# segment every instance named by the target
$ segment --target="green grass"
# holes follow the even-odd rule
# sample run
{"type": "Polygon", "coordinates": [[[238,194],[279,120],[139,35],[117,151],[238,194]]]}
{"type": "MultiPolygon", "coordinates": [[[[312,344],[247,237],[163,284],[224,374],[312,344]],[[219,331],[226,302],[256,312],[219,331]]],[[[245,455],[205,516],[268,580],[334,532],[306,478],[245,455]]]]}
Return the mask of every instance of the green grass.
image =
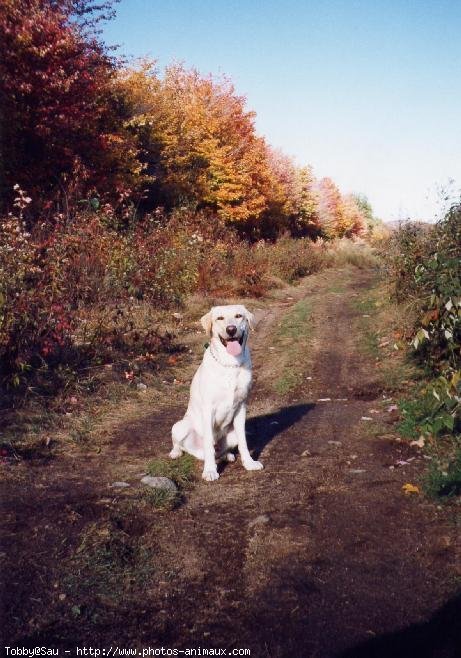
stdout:
{"type": "Polygon", "coordinates": [[[275,335],[274,345],[277,345],[277,351],[280,358],[280,365],[279,376],[273,380],[273,386],[278,395],[286,395],[296,389],[301,380],[302,373],[305,368],[306,358],[306,351],[311,335],[311,326],[310,322],[312,310],[311,302],[304,299],[295,304],[283,319],[275,335]]]}
{"type": "Polygon", "coordinates": [[[91,419],[87,416],[80,419],[77,425],[73,428],[71,430],[69,434],[71,440],[75,443],[81,445],[85,445],[89,443],[91,438],[91,433],[93,424],[91,419]]]}
{"type": "Polygon", "coordinates": [[[379,340],[377,333],[373,330],[368,328],[363,331],[363,341],[362,346],[364,351],[371,356],[376,358],[380,356],[379,345],[378,346],[379,340]]]}
{"type": "Polygon", "coordinates": [[[359,313],[371,315],[376,312],[376,302],[374,298],[370,296],[366,296],[368,297],[354,299],[351,303],[359,313]]]}
{"type": "Polygon", "coordinates": [[[287,341],[295,339],[301,338],[306,329],[306,325],[311,316],[311,305],[307,300],[303,299],[296,304],[281,322],[277,336],[278,339],[287,341]]]}
{"type": "Polygon", "coordinates": [[[274,382],[274,387],[277,392],[281,395],[285,395],[296,388],[300,380],[300,373],[290,372],[285,372],[281,377],[274,382]]]}
{"type": "Polygon", "coordinates": [[[192,485],[196,478],[196,468],[197,460],[192,456],[188,454],[184,454],[183,456],[175,460],[169,459],[155,459],[148,463],[147,470],[148,474],[152,476],[161,476],[169,478],[177,485],[180,490],[186,489],[192,485]]]}
{"type": "Polygon", "coordinates": [[[181,496],[179,491],[172,491],[164,489],[148,488],[142,493],[142,499],[148,504],[156,509],[164,510],[166,511],[171,510],[179,504],[181,496]]]}
{"type": "Polygon", "coordinates": [[[343,285],[339,284],[333,284],[328,290],[329,293],[340,294],[344,294],[345,292],[345,288],[343,285]]]}
{"type": "Polygon", "coordinates": [[[125,598],[130,589],[143,589],[153,572],[153,561],[151,553],[114,524],[108,522],[100,524],[94,523],[86,527],[82,533],[79,544],[67,564],[67,573],[62,580],[69,593],[69,597],[74,603],[73,615],[79,614],[78,609],[81,603],[90,599],[101,598],[106,601],[117,603],[125,598]]]}

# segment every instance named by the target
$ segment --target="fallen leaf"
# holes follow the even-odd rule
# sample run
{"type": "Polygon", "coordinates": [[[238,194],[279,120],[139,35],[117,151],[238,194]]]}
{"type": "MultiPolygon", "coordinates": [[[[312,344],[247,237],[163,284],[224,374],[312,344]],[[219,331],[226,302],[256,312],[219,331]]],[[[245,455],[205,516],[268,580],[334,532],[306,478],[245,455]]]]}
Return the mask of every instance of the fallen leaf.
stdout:
{"type": "Polygon", "coordinates": [[[420,491],[419,487],[410,483],[407,483],[402,486],[402,489],[406,495],[409,495],[414,493],[419,495],[420,491]]]}

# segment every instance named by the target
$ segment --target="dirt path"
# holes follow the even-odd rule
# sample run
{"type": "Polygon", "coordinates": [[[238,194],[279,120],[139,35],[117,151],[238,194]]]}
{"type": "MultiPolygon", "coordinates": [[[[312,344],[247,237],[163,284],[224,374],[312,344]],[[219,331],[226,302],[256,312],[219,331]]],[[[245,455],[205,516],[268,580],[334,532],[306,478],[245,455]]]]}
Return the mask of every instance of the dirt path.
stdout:
{"type": "Polygon", "coordinates": [[[142,581],[123,585],[131,593],[125,602],[99,594],[100,617],[81,606],[77,594],[71,607],[72,589],[62,596],[59,565],[36,567],[29,583],[39,600],[47,601],[43,591],[56,577],[55,617],[15,637],[17,645],[94,646],[249,648],[253,657],[332,657],[348,650],[350,656],[455,656],[460,646],[459,599],[447,603],[456,588],[455,575],[460,573],[460,556],[454,512],[441,509],[421,496],[404,496],[401,485],[418,480],[424,460],[419,452],[394,439],[380,362],[363,350],[360,300],[372,284],[372,273],[348,269],[311,276],[286,299],[261,312],[252,348],[256,379],[247,426],[250,447],[264,462],[264,472],[246,473],[238,463],[226,466],[216,484],[198,482],[181,508],[165,513],[130,510],[115,515],[107,495],[106,476],[95,486],[95,468],[108,469],[109,462],[133,477],[143,469],[147,459],[167,453],[171,425],[184,411],[186,392],[176,402],[118,430],[103,460],[75,462],[78,483],[58,486],[55,478],[41,489],[27,483],[18,504],[16,527],[24,532],[17,553],[21,560],[32,532],[30,516],[39,504],[48,511],[48,543],[63,541],[63,559],[77,545],[71,541],[93,519],[118,524],[132,543],[150,548],[155,564],[142,581]],[[53,518],[65,510],[75,518],[53,528],[53,518]],[[389,468],[408,457],[416,458],[400,468],[389,468]],[[286,386],[279,372],[284,369],[292,378],[286,386]],[[283,326],[297,312],[295,325],[283,326]]]}

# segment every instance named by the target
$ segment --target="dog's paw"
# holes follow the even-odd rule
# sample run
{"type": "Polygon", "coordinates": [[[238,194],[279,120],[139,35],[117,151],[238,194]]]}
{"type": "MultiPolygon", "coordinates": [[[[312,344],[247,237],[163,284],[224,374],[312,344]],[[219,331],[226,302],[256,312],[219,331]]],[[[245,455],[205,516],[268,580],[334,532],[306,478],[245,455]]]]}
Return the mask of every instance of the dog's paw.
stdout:
{"type": "Polygon", "coordinates": [[[202,474],[202,478],[207,481],[214,481],[218,479],[219,475],[216,468],[212,469],[204,469],[204,470],[202,474]]]}
{"type": "Polygon", "coordinates": [[[252,460],[251,461],[247,461],[243,462],[243,465],[246,470],[260,470],[264,468],[262,463],[260,461],[252,460]]]}
{"type": "Polygon", "coordinates": [[[229,452],[226,455],[226,461],[229,462],[235,462],[236,458],[234,454],[229,452]]]}
{"type": "Polygon", "coordinates": [[[168,456],[172,459],[176,459],[182,456],[183,452],[179,447],[175,446],[171,451],[168,456]]]}

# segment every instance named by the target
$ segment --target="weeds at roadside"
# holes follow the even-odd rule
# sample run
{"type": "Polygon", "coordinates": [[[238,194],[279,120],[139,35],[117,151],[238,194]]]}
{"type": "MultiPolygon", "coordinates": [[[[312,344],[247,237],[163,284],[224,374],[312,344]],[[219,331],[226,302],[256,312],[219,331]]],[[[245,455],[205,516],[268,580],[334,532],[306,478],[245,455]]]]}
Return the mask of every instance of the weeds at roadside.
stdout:
{"type": "Polygon", "coordinates": [[[426,492],[430,497],[437,499],[446,499],[461,495],[461,437],[458,437],[458,445],[453,454],[445,454],[441,461],[434,457],[427,474],[424,479],[423,485],[426,492]]]}

